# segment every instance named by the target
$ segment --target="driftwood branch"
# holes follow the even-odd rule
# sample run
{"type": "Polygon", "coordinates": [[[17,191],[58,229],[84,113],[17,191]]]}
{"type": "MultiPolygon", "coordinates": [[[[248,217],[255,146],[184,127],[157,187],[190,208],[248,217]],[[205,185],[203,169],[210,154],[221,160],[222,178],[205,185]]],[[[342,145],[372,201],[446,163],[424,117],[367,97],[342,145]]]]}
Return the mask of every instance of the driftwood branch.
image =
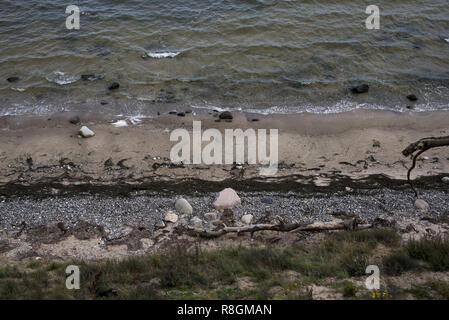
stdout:
{"type": "Polygon", "coordinates": [[[429,149],[438,147],[449,146],[449,136],[442,137],[430,137],[421,139],[418,141],[411,144],[405,149],[401,152],[405,156],[413,156],[413,160],[412,165],[408,170],[407,175],[407,180],[415,194],[416,197],[418,197],[418,194],[414,187],[410,178],[410,174],[415,167],[417,158],[423,153],[429,149]],[[414,155],[412,155],[416,152],[418,152],[414,155]]]}
{"type": "Polygon", "coordinates": [[[354,219],[347,221],[339,221],[327,223],[315,223],[306,225],[298,223],[286,224],[256,224],[240,227],[227,227],[217,230],[210,230],[197,228],[189,226],[190,227],[184,227],[184,231],[193,236],[198,236],[206,238],[216,238],[228,233],[253,233],[257,231],[269,230],[269,231],[292,232],[306,231],[313,232],[335,230],[342,230],[347,229],[358,230],[372,228],[371,224],[358,225],[354,219]]]}

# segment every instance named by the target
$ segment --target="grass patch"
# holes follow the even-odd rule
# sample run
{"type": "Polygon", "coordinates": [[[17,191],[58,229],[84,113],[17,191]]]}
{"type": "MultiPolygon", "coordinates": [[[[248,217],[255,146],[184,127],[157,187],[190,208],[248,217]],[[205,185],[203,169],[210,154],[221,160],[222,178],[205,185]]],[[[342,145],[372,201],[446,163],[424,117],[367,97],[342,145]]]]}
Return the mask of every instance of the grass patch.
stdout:
{"type": "Polygon", "coordinates": [[[449,271],[449,240],[438,237],[433,238],[425,238],[418,240],[413,240],[409,241],[406,247],[408,253],[411,258],[418,259],[428,263],[433,271],[449,271]]]}
{"type": "Polygon", "coordinates": [[[383,270],[388,275],[399,275],[407,271],[421,271],[425,270],[436,271],[449,271],[449,240],[438,237],[429,237],[416,240],[411,240],[403,247],[383,259],[383,270]]]}
{"type": "MultiPolygon", "coordinates": [[[[398,237],[391,229],[360,231],[347,231],[328,234],[322,243],[306,248],[298,245],[286,248],[265,247],[261,248],[236,247],[212,251],[203,251],[197,248],[187,250],[186,246],[178,245],[163,253],[137,257],[131,257],[121,261],[106,261],[94,263],[81,261],[28,263],[28,268],[33,270],[24,274],[11,267],[0,268],[0,299],[184,299],[199,299],[206,298],[229,299],[272,299],[272,287],[282,287],[283,298],[302,299],[311,298],[304,285],[298,286],[297,282],[289,283],[278,277],[287,271],[295,271],[305,282],[318,283],[323,279],[330,277],[343,279],[348,277],[365,275],[369,255],[379,242],[390,247],[398,241],[398,237]],[[70,264],[79,266],[81,274],[80,290],[69,290],[65,288],[65,267],[70,264]],[[246,277],[254,284],[255,289],[242,289],[237,286],[237,280],[246,277]]],[[[349,282],[343,286],[343,294],[348,297],[354,297],[358,288],[349,282]]]]}
{"type": "Polygon", "coordinates": [[[398,251],[394,252],[388,256],[383,260],[383,271],[388,275],[396,276],[401,274],[407,271],[419,269],[419,265],[416,260],[412,259],[407,253],[407,252],[403,250],[398,251]]]}

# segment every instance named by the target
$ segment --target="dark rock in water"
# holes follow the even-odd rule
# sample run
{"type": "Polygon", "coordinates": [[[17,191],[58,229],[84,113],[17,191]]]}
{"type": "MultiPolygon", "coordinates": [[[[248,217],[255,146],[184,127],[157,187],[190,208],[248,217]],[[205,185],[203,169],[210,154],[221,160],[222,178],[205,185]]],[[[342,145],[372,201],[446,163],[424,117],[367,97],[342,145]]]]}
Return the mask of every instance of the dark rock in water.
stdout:
{"type": "Polygon", "coordinates": [[[108,102],[103,100],[99,103],[102,105],[107,105],[108,103],[108,102]]]}
{"type": "Polygon", "coordinates": [[[409,99],[411,101],[417,101],[418,99],[418,97],[416,95],[412,94],[408,95],[407,94],[407,99],[409,99]]]}
{"type": "Polygon", "coordinates": [[[260,120],[256,118],[255,118],[250,120],[253,122],[257,122],[260,120]]]}
{"type": "Polygon", "coordinates": [[[7,78],[7,81],[11,83],[16,82],[20,80],[20,78],[16,76],[12,76],[12,77],[7,78]]]}
{"type": "Polygon", "coordinates": [[[227,120],[232,120],[233,118],[232,114],[230,113],[232,112],[227,111],[223,111],[225,112],[222,112],[219,116],[220,119],[227,120]]]}
{"type": "Polygon", "coordinates": [[[170,111],[169,114],[171,115],[175,115],[178,113],[175,111],[170,111]]]}
{"type": "Polygon", "coordinates": [[[69,120],[69,122],[73,124],[77,124],[81,122],[81,120],[79,116],[73,116],[75,117],[71,117],[69,120]]]}
{"type": "Polygon", "coordinates": [[[81,77],[82,80],[85,81],[89,81],[100,80],[104,78],[105,77],[101,75],[89,74],[82,74],[81,77]]]}
{"type": "Polygon", "coordinates": [[[192,112],[192,110],[186,110],[185,113],[187,114],[191,114],[192,112]]]}
{"type": "Polygon", "coordinates": [[[414,108],[414,107],[409,105],[405,107],[408,109],[411,110],[415,109],[414,108]]]}
{"type": "Polygon", "coordinates": [[[110,84],[108,88],[110,90],[115,90],[119,88],[120,86],[121,85],[117,82],[114,82],[110,84]]]}
{"type": "Polygon", "coordinates": [[[184,112],[180,112],[176,114],[178,115],[177,116],[181,117],[185,117],[185,113],[184,112]]]}
{"type": "Polygon", "coordinates": [[[367,84],[363,84],[352,88],[351,91],[356,94],[365,93],[369,91],[369,86],[367,84]]]}

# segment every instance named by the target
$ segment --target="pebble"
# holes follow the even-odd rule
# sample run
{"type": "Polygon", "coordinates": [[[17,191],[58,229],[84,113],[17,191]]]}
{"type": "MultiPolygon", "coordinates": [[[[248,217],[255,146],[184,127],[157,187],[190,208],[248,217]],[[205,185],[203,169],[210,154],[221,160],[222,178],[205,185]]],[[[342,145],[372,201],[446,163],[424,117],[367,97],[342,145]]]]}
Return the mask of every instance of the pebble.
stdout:
{"type": "Polygon", "coordinates": [[[20,80],[20,78],[16,76],[12,76],[12,77],[7,78],[7,81],[11,83],[16,82],[20,80]]]}
{"type": "Polygon", "coordinates": [[[269,197],[262,197],[261,200],[261,202],[267,204],[271,204],[273,203],[273,199],[269,197]]]}
{"type": "Polygon", "coordinates": [[[80,130],[79,131],[79,135],[84,138],[87,138],[92,137],[96,134],[94,132],[87,127],[86,126],[82,126],[80,130]]]}
{"type": "Polygon", "coordinates": [[[233,118],[232,114],[230,113],[232,112],[226,111],[222,112],[219,116],[219,119],[226,120],[232,120],[233,118]]]}
{"type": "Polygon", "coordinates": [[[160,222],[156,223],[155,228],[157,229],[161,229],[166,227],[166,223],[165,225],[164,221],[158,221],[160,222]]]}
{"type": "Polygon", "coordinates": [[[192,206],[190,205],[188,201],[183,198],[181,198],[176,201],[175,206],[176,210],[182,214],[192,214],[193,210],[192,206]]]}
{"type": "Polygon", "coordinates": [[[430,207],[428,203],[422,199],[417,199],[415,202],[415,208],[419,210],[421,213],[425,213],[429,211],[430,207]]]}
{"type": "Polygon", "coordinates": [[[166,222],[172,223],[176,223],[177,222],[179,218],[177,214],[173,213],[172,211],[168,211],[165,215],[164,220],[166,222]]]}
{"type": "Polygon", "coordinates": [[[209,212],[204,214],[204,219],[207,221],[213,221],[218,219],[218,217],[217,213],[213,212],[209,212]]]}
{"type": "Polygon", "coordinates": [[[443,183],[449,184],[449,177],[445,176],[446,177],[442,177],[441,180],[443,183]]]}
{"type": "Polygon", "coordinates": [[[352,88],[351,91],[356,94],[365,93],[369,91],[369,86],[366,84],[362,84],[352,88]]]}
{"type": "Polygon", "coordinates": [[[81,120],[79,116],[73,116],[75,117],[71,117],[69,120],[70,123],[74,124],[78,124],[82,121],[81,120]]]}
{"type": "Polygon", "coordinates": [[[108,87],[109,90],[115,90],[119,88],[120,86],[121,85],[117,82],[112,82],[108,87]]]}
{"type": "Polygon", "coordinates": [[[242,216],[241,220],[244,224],[249,225],[250,225],[253,220],[253,215],[249,214],[245,214],[247,215],[242,216]]]}
{"type": "Polygon", "coordinates": [[[203,223],[201,219],[195,216],[195,217],[192,218],[190,222],[192,226],[193,225],[196,228],[202,228],[202,225],[203,223]]]}
{"type": "Polygon", "coordinates": [[[218,197],[214,203],[213,205],[217,210],[230,209],[239,204],[241,204],[241,200],[240,198],[235,191],[231,188],[226,188],[220,192],[218,197]]]}
{"type": "Polygon", "coordinates": [[[418,97],[416,95],[412,94],[408,95],[407,94],[407,99],[411,101],[417,101],[418,99],[418,97]]]}

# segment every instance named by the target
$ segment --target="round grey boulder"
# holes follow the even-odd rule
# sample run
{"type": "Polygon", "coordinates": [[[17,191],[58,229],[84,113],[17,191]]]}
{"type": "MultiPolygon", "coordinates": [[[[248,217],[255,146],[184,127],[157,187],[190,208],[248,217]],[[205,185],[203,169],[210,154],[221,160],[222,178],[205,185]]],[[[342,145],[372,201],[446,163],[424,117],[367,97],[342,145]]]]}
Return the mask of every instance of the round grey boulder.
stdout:
{"type": "Polygon", "coordinates": [[[187,214],[189,215],[193,213],[193,209],[192,207],[187,200],[181,198],[177,200],[175,204],[175,207],[178,212],[182,214],[187,214]]]}
{"type": "Polygon", "coordinates": [[[430,207],[428,203],[422,199],[417,199],[415,202],[415,208],[419,210],[421,213],[425,213],[429,211],[430,207]]]}

